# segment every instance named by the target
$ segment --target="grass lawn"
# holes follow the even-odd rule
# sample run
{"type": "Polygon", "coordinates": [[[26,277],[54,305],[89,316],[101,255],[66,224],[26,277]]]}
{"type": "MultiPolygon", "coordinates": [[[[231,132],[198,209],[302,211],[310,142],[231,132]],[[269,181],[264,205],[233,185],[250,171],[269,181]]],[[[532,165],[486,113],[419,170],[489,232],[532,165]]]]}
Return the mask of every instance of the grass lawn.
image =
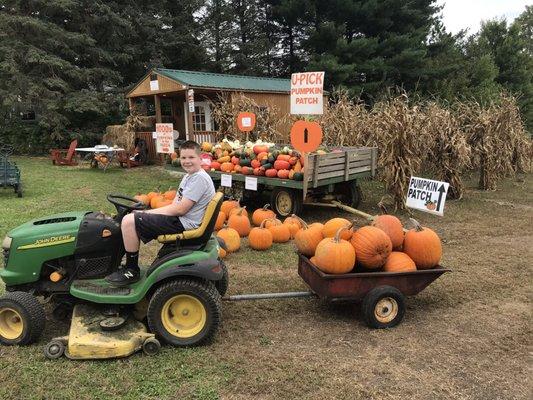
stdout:
{"type": "MultiPolygon", "coordinates": [[[[356,305],[329,305],[314,299],[300,299],[223,303],[223,325],[211,345],[192,349],[178,349],[164,346],[160,354],[152,357],[137,354],[122,360],[76,362],[65,359],[47,361],[42,354],[42,348],[51,338],[68,333],[68,324],[55,322],[50,315],[39,343],[24,347],[0,347],[0,399],[251,399],[330,399],[435,399],[530,398],[528,363],[531,341],[531,266],[533,258],[533,174],[519,178],[505,180],[496,192],[480,192],[475,189],[475,176],[468,183],[464,200],[447,202],[443,219],[416,211],[414,216],[442,237],[444,249],[442,264],[453,269],[415,297],[407,298],[407,313],[402,324],[390,330],[369,330],[360,319],[356,305]]],[[[105,199],[108,193],[133,194],[177,185],[180,179],[157,167],[126,170],[111,168],[107,172],[81,167],[54,167],[47,158],[14,158],[22,170],[24,197],[19,199],[12,191],[0,190],[0,240],[11,229],[32,218],[72,210],[102,210],[113,213],[114,207],[105,199]]],[[[292,244],[278,245],[264,253],[251,251],[244,240],[240,251],[226,258],[230,273],[230,294],[299,291],[308,289],[297,275],[297,266],[292,244]]],[[[377,213],[376,203],[383,194],[382,186],[375,182],[363,182],[363,211],[377,213]]],[[[352,215],[333,209],[306,207],[301,215],[307,222],[324,221],[336,215],[352,219],[352,215]]],[[[155,255],[158,246],[152,243],[141,249],[141,262],[148,264],[155,255]]],[[[408,214],[399,213],[400,220],[407,221],[408,214]]]]}

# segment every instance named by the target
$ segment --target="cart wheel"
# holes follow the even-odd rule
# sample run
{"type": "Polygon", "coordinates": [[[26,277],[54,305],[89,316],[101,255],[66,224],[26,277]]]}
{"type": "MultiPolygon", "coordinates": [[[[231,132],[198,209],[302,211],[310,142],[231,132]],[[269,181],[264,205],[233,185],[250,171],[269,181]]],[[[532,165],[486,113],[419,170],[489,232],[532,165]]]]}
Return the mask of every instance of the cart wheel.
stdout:
{"type": "Polygon", "coordinates": [[[361,201],[362,197],[362,192],[359,185],[358,186],[357,181],[353,180],[353,181],[342,182],[335,185],[335,193],[338,201],[351,207],[356,208],[358,207],[361,201]]]}
{"type": "Polygon", "coordinates": [[[43,350],[44,354],[47,359],[57,359],[63,356],[65,352],[66,347],[65,343],[61,340],[57,339],[55,339],[46,344],[43,350]]]}
{"type": "Polygon", "coordinates": [[[23,345],[31,343],[37,340],[44,328],[45,322],[45,313],[43,307],[33,295],[25,292],[11,292],[4,295],[0,300],[0,343],[7,345],[23,345]]]}
{"type": "Polygon", "coordinates": [[[161,348],[161,345],[159,341],[155,338],[149,338],[144,341],[144,342],[142,346],[143,351],[145,354],[150,356],[158,354],[161,348]]]}
{"type": "Polygon", "coordinates": [[[405,312],[405,303],[403,294],[396,288],[389,286],[381,286],[371,290],[364,298],[361,307],[363,317],[367,325],[371,328],[383,329],[392,327],[400,323],[404,316],[405,312]]]}
{"type": "Polygon", "coordinates": [[[228,269],[223,260],[219,260],[223,273],[223,277],[219,280],[214,282],[215,286],[219,293],[221,297],[225,295],[227,291],[229,284],[229,274],[228,269]]]}
{"type": "Polygon", "coordinates": [[[292,214],[300,214],[302,209],[302,200],[301,193],[297,191],[290,188],[275,187],[272,191],[271,198],[271,202],[273,209],[279,216],[284,217],[290,216],[292,214]]]}
{"type": "Polygon", "coordinates": [[[219,293],[212,283],[186,279],[169,281],[157,289],[150,301],[147,314],[149,329],[166,342],[174,346],[191,346],[198,345],[211,339],[217,330],[221,319],[221,298],[219,293]]]}

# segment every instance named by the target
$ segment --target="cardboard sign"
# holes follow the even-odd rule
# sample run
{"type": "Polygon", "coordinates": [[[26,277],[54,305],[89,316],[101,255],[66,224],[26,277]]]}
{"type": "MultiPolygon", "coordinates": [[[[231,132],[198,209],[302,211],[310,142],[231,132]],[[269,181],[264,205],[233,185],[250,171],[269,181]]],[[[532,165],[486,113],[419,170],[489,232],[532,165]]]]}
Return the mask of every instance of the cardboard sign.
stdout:
{"type": "Polygon", "coordinates": [[[258,179],[254,177],[246,176],[245,179],[245,189],[257,191],[257,183],[258,179]]]}
{"type": "Polygon", "coordinates": [[[302,153],[315,151],[322,142],[322,138],[323,136],[321,127],[318,123],[309,121],[300,120],[295,122],[291,129],[290,136],[291,143],[294,148],[302,153]]]}
{"type": "Polygon", "coordinates": [[[407,193],[406,206],[436,215],[443,216],[443,211],[447,193],[448,191],[449,183],[422,178],[415,177],[411,177],[407,193]]]}
{"type": "Polygon", "coordinates": [[[256,117],[254,113],[250,112],[242,112],[238,114],[237,121],[237,125],[240,131],[247,132],[249,132],[253,130],[255,126],[256,121],[256,117]]]}
{"type": "Polygon", "coordinates": [[[159,90],[158,80],[151,80],[150,83],[150,89],[151,91],[155,91],[159,90]]]}
{"type": "Polygon", "coordinates": [[[324,72],[308,72],[304,73],[295,73],[291,75],[290,114],[305,114],[310,115],[323,114],[323,92],[324,72]]]}
{"type": "Polygon", "coordinates": [[[232,188],[232,176],[228,174],[222,174],[221,177],[221,186],[232,188]]]}
{"type": "Polygon", "coordinates": [[[194,91],[193,89],[189,89],[187,93],[187,97],[188,101],[189,112],[193,113],[195,110],[194,95],[194,91]]]}
{"type": "Polygon", "coordinates": [[[161,153],[170,154],[174,152],[173,123],[156,123],[156,152],[161,153]]]}

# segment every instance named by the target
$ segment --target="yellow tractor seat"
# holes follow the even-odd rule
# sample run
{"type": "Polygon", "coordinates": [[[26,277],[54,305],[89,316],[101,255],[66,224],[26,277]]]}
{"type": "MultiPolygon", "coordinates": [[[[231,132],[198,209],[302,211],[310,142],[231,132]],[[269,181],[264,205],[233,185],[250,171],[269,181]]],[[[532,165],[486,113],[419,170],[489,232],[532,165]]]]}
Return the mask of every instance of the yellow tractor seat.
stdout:
{"type": "Polygon", "coordinates": [[[217,192],[210,201],[207,206],[204,216],[200,225],[198,228],[192,230],[188,230],[181,233],[160,235],[157,239],[160,243],[178,243],[181,246],[206,244],[214,230],[215,223],[219,213],[223,200],[223,192],[217,192]]]}

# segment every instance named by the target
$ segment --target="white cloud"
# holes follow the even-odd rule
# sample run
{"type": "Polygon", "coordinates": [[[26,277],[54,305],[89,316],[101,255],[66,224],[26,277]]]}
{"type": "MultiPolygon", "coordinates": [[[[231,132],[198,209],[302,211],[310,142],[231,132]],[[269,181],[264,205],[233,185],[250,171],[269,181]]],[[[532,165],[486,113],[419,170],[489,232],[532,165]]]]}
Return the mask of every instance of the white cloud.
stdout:
{"type": "Polygon", "coordinates": [[[439,5],[445,4],[442,12],[444,25],[448,31],[455,34],[462,29],[468,29],[469,34],[476,33],[480,28],[482,21],[504,17],[509,23],[525,10],[526,5],[533,5],[533,0],[437,0],[439,5]]]}

